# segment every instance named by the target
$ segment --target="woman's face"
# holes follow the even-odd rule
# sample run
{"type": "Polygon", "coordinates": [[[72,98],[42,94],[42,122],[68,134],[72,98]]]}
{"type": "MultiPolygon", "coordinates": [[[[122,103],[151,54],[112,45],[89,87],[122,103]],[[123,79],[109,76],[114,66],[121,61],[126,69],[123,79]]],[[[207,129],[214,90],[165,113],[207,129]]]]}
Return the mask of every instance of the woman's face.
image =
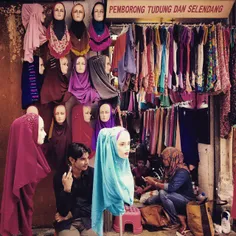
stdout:
{"type": "Polygon", "coordinates": [[[63,57],[59,59],[60,61],[60,68],[63,75],[67,74],[68,70],[68,59],[65,57],[63,57]]]}
{"type": "Polygon", "coordinates": [[[104,19],[104,8],[102,4],[97,4],[94,8],[94,19],[99,22],[99,21],[103,21],[104,19]]]}
{"type": "Polygon", "coordinates": [[[108,73],[109,75],[111,68],[110,60],[108,56],[106,56],[105,63],[105,71],[107,75],[108,73]]]}
{"type": "Polygon", "coordinates": [[[66,110],[64,105],[60,105],[56,107],[54,111],[54,115],[56,122],[60,125],[62,125],[66,119],[66,110]]]}
{"type": "Polygon", "coordinates": [[[168,168],[169,166],[169,158],[167,157],[163,157],[162,161],[165,168],[168,168]]]}
{"type": "Polygon", "coordinates": [[[111,109],[109,105],[107,104],[103,104],[100,108],[99,112],[100,120],[103,122],[107,122],[110,118],[110,113],[111,113],[110,109],[111,109]]]}
{"type": "Polygon", "coordinates": [[[65,11],[64,7],[61,3],[57,3],[54,8],[53,13],[54,18],[57,20],[63,20],[65,16],[65,11]]]}
{"type": "Polygon", "coordinates": [[[121,131],[121,132],[118,138],[117,143],[117,149],[119,157],[123,158],[127,158],[129,157],[130,147],[130,134],[126,131],[121,131]]]}
{"type": "Polygon", "coordinates": [[[42,75],[43,74],[45,69],[44,64],[44,63],[41,57],[39,57],[39,74],[42,75]]]}
{"type": "Polygon", "coordinates": [[[91,119],[91,107],[89,106],[83,106],[83,113],[84,121],[89,123],[91,119]]]}
{"type": "Polygon", "coordinates": [[[38,127],[38,137],[37,142],[40,146],[41,145],[44,143],[44,138],[45,140],[46,133],[44,129],[44,123],[43,119],[39,116],[38,127]]]}
{"type": "Polygon", "coordinates": [[[82,5],[78,4],[79,5],[74,6],[72,10],[72,16],[73,20],[77,22],[81,22],[84,18],[84,9],[82,5]]]}
{"type": "Polygon", "coordinates": [[[83,57],[78,57],[77,61],[76,62],[76,69],[77,73],[84,73],[86,68],[86,59],[83,57]]]}

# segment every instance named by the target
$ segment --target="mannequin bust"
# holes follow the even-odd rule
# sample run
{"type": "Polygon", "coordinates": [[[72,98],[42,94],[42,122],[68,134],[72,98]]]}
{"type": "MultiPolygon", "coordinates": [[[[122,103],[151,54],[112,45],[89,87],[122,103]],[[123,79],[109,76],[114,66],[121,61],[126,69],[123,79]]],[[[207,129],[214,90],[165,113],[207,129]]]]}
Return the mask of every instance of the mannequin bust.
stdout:
{"type": "Polygon", "coordinates": [[[68,72],[68,59],[65,57],[61,57],[63,58],[60,58],[59,62],[60,60],[60,68],[63,75],[66,75],[68,72]]]}
{"type": "Polygon", "coordinates": [[[127,158],[129,157],[130,147],[130,135],[128,131],[126,130],[122,131],[121,130],[119,134],[118,132],[117,141],[117,150],[119,157],[123,158],[127,158]]]}
{"type": "Polygon", "coordinates": [[[92,12],[92,20],[89,26],[90,41],[89,43],[92,50],[93,51],[98,52],[102,51],[106,49],[110,46],[112,41],[110,37],[110,34],[108,28],[105,23],[105,8],[103,3],[99,2],[96,2],[94,6],[92,12]]]}
{"type": "Polygon", "coordinates": [[[70,99],[71,107],[75,104],[79,102],[86,105],[91,104],[101,99],[97,91],[91,86],[86,58],[84,56],[80,56],[75,59],[70,79],[68,91],[72,94],[75,95],[70,99]]]}
{"type": "Polygon", "coordinates": [[[49,174],[50,169],[43,153],[40,145],[43,144],[44,140],[46,134],[44,130],[44,122],[42,118],[36,114],[30,113],[31,114],[26,114],[14,120],[11,126],[11,131],[9,134],[8,148],[7,153],[3,192],[2,193],[1,216],[0,225],[1,223],[1,235],[17,235],[20,231],[22,235],[33,235],[32,229],[33,203],[33,197],[38,183],[49,174]],[[12,212],[8,212],[10,208],[12,212]],[[18,223],[22,221],[22,225],[18,223]]]}
{"type": "Polygon", "coordinates": [[[37,114],[38,116],[39,113],[38,108],[36,106],[32,105],[28,107],[26,111],[26,114],[31,113],[37,114]]]}
{"type": "Polygon", "coordinates": [[[59,125],[62,125],[66,119],[66,109],[64,105],[58,105],[54,110],[54,117],[56,121],[59,125]]]}
{"type": "Polygon", "coordinates": [[[102,235],[103,229],[103,219],[102,215],[104,210],[107,209],[114,215],[121,215],[125,212],[124,207],[124,203],[131,205],[133,204],[134,192],[134,182],[130,167],[129,159],[128,159],[130,147],[130,137],[128,131],[122,127],[115,127],[111,128],[102,128],[98,136],[95,160],[94,173],[94,183],[92,203],[92,222],[93,230],[99,234],[97,235],[102,235]],[[100,184],[104,178],[108,184],[104,185],[100,184]]]}
{"type": "Polygon", "coordinates": [[[24,53],[24,61],[28,61],[28,62],[32,63],[34,58],[33,57],[34,51],[47,41],[46,34],[46,28],[41,24],[44,23],[45,19],[44,9],[42,5],[38,4],[34,3],[36,4],[23,4],[22,7],[22,24],[23,24],[26,31],[24,38],[24,47],[23,45],[24,53]]]}
{"type": "Polygon", "coordinates": [[[65,9],[63,4],[61,3],[56,3],[53,10],[53,17],[57,20],[59,21],[64,19],[65,17],[65,9]]]}
{"type": "Polygon", "coordinates": [[[76,4],[72,9],[71,15],[72,13],[72,19],[77,22],[79,22],[83,21],[84,17],[85,17],[85,13],[83,5],[79,4],[76,4]]]}
{"type": "Polygon", "coordinates": [[[42,75],[43,75],[45,69],[43,60],[40,56],[39,59],[39,74],[42,75]]]}
{"type": "Polygon", "coordinates": [[[101,4],[97,3],[97,5],[96,3],[94,7],[93,14],[94,20],[99,21],[97,22],[102,22],[104,19],[104,7],[102,3],[101,4]]]}
{"type": "Polygon", "coordinates": [[[115,126],[114,116],[113,116],[112,112],[112,108],[110,104],[104,103],[106,104],[102,104],[99,108],[99,114],[95,124],[93,136],[92,141],[92,149],[95,150],[96,150],[96,146],[97,140],[98,135],[101,129],[106,128],[110,128],[115,126]]]}
{"type": "Polygon", "coordinates": [[[49,41],[48,48],[49,46],[50,54],[57,59],[63,57],[67,54],[68,54],[71,48],[70,34],[69,33],[67,26],[65,22],[65,18],[66,14],[65,7],[62,2],[59,2],[54,5],[53,12],[53,19],[48,28],[47,29],[47,37],[49,41]]]}
{"type": "Polygon", "coordinates": [[[100,119],[102,122],[106,122],[110,119],[111,113],[111,108],[109,104],[104,104],[100,107],[99,112],[100,119]]]}
{"type": "Polygon", "coordinates": [[[91,107],[89,106],[85,106],[84,104],[83,109],[83,117],[85,122],[89,123],[91,120],[91,107]]]}
{"type": "Polygon", "coordinates": [[[54,109],[54,117],[52,121],[48,136],[48,143],[45,147],[46,153],[47,158],[51,168],[58,170],[66,164],[66,160],[65,159],[67,152],[68,147],[71,142],[71,132],[67,124],[66,120],[67,118],[66,109],[64,105],[57,105],[54,109]]]}
{"type": "Polygon", "coordinates": [[[85,12],[84,8],[82,4],[78,3],[79,4],[74,5],[71,12],[72,20],[70,28],[70,32],[71,38],[72,48],[71,50],[75,56],[79,56],[84,55],[88,52],[90,48],[89,43],[89,37],[87,29],[84,23],[85,12]]]}
{"type": "Polygon", "coordinates": [[[85,57],[78,57],[76,61],[76,66],[75,66],[77,74],[78,73],[84,73],[86,68],[86,61],[85,57]]]}

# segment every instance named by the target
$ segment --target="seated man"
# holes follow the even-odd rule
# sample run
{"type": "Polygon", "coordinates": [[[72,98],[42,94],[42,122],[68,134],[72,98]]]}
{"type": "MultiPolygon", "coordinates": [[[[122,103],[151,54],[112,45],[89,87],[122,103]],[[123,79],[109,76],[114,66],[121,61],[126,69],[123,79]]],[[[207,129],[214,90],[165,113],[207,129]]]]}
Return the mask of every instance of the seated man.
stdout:
{"type": "Polygon", "coordinates": [[[68,155],[68,159],[71,166],[68,172],[61,171],[56,173],[54,177],[54,189],[56,200],[57,212],[55,216],[55,228],[59,236],[69,235],[74,236],[80,235],[83,236],[95,236],[96,234],[91,228],[91,213],[92,197],[93,183],[94,169],[89,166],[89,159],[90,149],[83,144],[79,143],[73,143],[69,146],[68,155]]]}
{"type": "Polygon", "coordinates": [[[162,182],[158,180],[151,177],[146,177],[145,179],[150,185],[154,186],[160,190],[158,195],[148,199],[146,204],[156,204],[160,203],[166,211],[170,217],[172,223],[178,225],[180,222],[181,226],[178,232],[183,233],[186,229],[186,206],[188,202],[195,199],[192,186],[190,173],[188,168],[184,162],[183,153],[177,149],[173,147],[168,147],[161,153],[163,164],[165,169],[164,174],[164,178],[162,182]]]}

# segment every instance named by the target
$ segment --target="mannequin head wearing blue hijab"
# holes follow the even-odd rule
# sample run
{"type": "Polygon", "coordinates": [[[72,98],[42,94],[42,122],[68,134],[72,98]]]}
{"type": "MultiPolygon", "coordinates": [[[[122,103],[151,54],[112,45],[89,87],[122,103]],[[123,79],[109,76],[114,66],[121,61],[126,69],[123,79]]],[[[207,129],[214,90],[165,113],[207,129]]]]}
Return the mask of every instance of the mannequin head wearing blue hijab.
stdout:
{"type": "Polygon", "coordinates": [[[103,128],[99,133],[97,142],[94,172],[93,196],[92,207],[92,227],[94,231],[98,233],[99,236],[103,235],[103,221],[102,214],[105,209],[108,209],[112,214],[117,216],[125,213],[124,206],[125,203],[131,205],[133,204],[134,186],[133,177],[131,172],[129,160],[130,142],[130,136],[127,130],[122,127],[114,127],[112,128],[103,128]]]}

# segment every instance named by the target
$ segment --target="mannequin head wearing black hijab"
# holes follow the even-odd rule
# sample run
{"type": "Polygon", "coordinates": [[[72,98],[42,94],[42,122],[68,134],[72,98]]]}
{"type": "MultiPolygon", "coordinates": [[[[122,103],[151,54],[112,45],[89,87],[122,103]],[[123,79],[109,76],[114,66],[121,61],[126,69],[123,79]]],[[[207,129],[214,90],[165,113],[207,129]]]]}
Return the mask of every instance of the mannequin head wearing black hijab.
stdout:
{"type": "Polygon", "coordinates": [[[72,20],[72,21],[70,29],[75,36],[79,39],[81,39],[82,36],[86,27],[83,21],[83,20],[85,16],[85,12],[84,8],[82,4],[78,3],[79,4],[74,5],[71,12],[72,20]]]}
{"type": "Polygon", "coordinates": [[[61,40],[65,33],[66,27],[65,21],[65,17],[66,13],[64,4],[61,2],[59,2],[55,4],[53,10],[53,29],[55,33],[56,37],[57,35],[58,40],[61,40]]]}

